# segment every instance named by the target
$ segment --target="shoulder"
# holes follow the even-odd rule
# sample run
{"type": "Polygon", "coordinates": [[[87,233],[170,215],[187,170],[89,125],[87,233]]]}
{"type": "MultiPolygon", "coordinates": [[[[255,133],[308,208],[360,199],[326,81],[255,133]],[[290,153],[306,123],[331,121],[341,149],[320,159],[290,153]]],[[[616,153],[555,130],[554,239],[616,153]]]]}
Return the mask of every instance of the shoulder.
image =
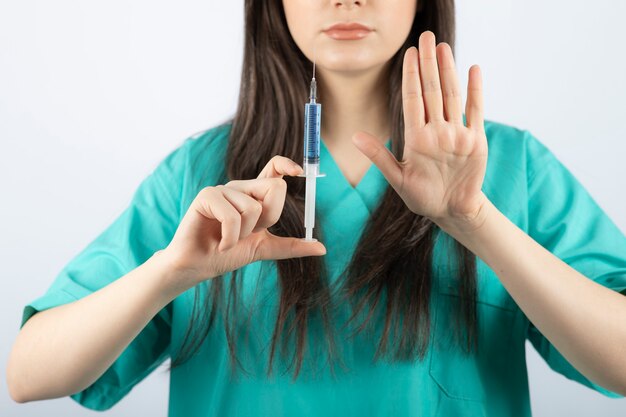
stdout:
{"type": "Polygon", "coordinates": [[[526,153],[529,142],[538,140],[531,134],[529,130],[509,124],[504,123],[491,120],[485,120],[484,126],[489,148],[490,157],[512,157],[517,156],[521,157],[526,153]]]}
{"type": "Polygon", "coordinates": [[[225,166],[227,149],[232,122],[228,121],[221,124],[198,132],[193,134],[186,139],[183,146],[186,147],[188,176],[206,176],[213,177],[220,174],[225,166]]]}
{"type": "Polygon", "coordinates": [[[190,142],[198,146],[216,144],[219,142],[227,141],[230,131],[232,127],[232,121],[228,120],[218,125],[202,130],[191,135],[187,138],[186,142],[190,142]]]}
{"type": "Polygon", "coordinates": [[[183,193],[183,198],[187,203],[192,200],[201,189],[207,186],[212,186],[227,182],[226,175],[226,163],[227,151],[232,123],[231,121],[227,121],[218,125],[195,133],[189,136],[181,147],[185,147],[185,185],[183,193]]]}
{"type": "Polygon", "coordinates": [[[487,162],[496,170],[500,170],[504,169],[512,175],[518,175],[526,180],[532,179],[538,167],[558,161],[553,152],[539,139],[530,131],[526,129],[508,124],[485,119],[485,131],[487,136],[489,157],[487,162]]]}
{"type": "Polygon", "coordinates": [[[165,180],[182,182],[187,178],[199,162],[203,162],[210,165],[216,165],[215,162],[223,159],[220,155],[225,154],[231,123],[227,122],[216,126],[187,136],[182,140],[172,149],[167,154],[153,169],[152,176],[165,180]]]}
{"type": "Polygon", "coordinates": [[[526,216],[525,211],[528,205],[529,189],[537,173],[545,171],[545,167],[557,168],[561,167],[557,159],[547,146],[527,129],[490,120],[486,120],[484,125],[488,143],[488,153],[487,168],[483,184],[483,191],[497,207],[519,226],[523,227],[526,216]]]}
{"type": "Polygon", "coordinates": [[[189,136],[185,141],[184,146],[188,148],[187,152],[192,159],[196,157],[204,155],[208,152],[213,155],[216,152],[225,152],[228,144],[228,139],[232,125],[230,120],[218,125],[195,133],[189,136]]]}

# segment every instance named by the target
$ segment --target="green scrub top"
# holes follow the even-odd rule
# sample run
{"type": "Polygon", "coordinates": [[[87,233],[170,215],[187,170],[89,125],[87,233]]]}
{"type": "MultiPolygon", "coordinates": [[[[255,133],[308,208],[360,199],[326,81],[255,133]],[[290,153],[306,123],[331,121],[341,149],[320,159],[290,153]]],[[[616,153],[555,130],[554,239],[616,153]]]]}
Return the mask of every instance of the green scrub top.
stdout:
{"type": "MultiPolygon", "coordinates": [[[[490,269],[479,258],[477,266],[478,277],[479,352],[466,357],[452,341],[453,305],[459,302],[457,274],[449,267],[451,237],[438,231],[433,259],[432,330],[428,353],[423,361],[371,362],[378,340],[361,333],[353,340],[336,337],[346,369],[336,366],[334,378],[324,366],[321,372],[310,364],[316,363],[307,356],[297,381],[276,364],[270,380],[265,374],[279,291],[275,261],[259,261],[241,268],[243,276],[242,312],[255,302],[250,335],[237,338],[238,353],[249,374],[239,373],[231,380],[229,357],[222,322],[218,321],[196,356],[170,373],[169,416],[180,417],[286,415],[311,416],[531,416],[524,341],[529,340],[552,369],[609,397],[621,396],[594,383],[577,371],[529,321],[490,269]]],[[[572,174],[528,131],[486,120],[489,155],[483,191],[506,216],[539,243],[586,276],[604,286],[626,294],[626,238],[572,174]]],[[[101,288],[145,262],[154,252],[167,246],[186,210],[202,187],[221,184],[230,125],[226,123],[185,139],[141,182],[126,209],[62,269],[47,292],[24,307],[22,325],[36,312],[77,300],[101,288]]],[[[366,221],[374,211],[388,184],[376,166],[372,165],[358,185],[351,187],[321,140],[321,170],[328,176],[318,179],[316,226],[321,228],[327,253],[324,257],[331,281],[336,280],[351,256],[366,221]]],[[[182,341],[190,317],[193,298],[193,288],[179,296],[158,313],[96,382],[70,397],[89,409],[104,410],[113,406],[173,353],[182,341]]],[[[240,314],[239,330],[244,329],[247,314],[240,314]]],[[[343,336],[337,320],[335,334],[343,336]]]]}

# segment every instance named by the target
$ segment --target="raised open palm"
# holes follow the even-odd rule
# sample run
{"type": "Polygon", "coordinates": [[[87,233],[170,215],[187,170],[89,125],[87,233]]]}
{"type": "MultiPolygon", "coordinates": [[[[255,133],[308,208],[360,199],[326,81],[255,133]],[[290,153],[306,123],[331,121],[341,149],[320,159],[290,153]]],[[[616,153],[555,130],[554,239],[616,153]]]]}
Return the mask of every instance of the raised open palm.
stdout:
{"type": "Polygon", "coordinates": [[[419,49],[412,47],[407,50],[404,57],[402,90],[405,127],[403,161],[398,161],[391,152],[374,137],[363,131],[355,133],[353,140],[356,146],[376,164],[391,185],[414,213],[425,216],[435,221],[454,219],[472,219],[477,215],[486,199],[481,190],[486,168],[487,156],[487,141],[484,129],[481,70],[476,64],[470,68],[467,92],[466,113],[466,126],[463,122],[461,96],[451,47],[446,43],[435,44],[435,35],[428,31],[421,34],[419,41],[419,49]]]}

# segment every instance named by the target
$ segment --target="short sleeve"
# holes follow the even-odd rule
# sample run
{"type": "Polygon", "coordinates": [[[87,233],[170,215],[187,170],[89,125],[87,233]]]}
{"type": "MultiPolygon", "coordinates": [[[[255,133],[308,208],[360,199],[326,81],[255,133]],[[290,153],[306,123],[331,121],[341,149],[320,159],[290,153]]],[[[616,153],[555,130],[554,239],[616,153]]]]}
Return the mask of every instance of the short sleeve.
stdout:
{"type": "MultiPolygon", "coordinates": [[[[590,194],[564,165],[542,144],[532,135],[528,134],[527,150],[529,207],[528,212],[529,236],[569,265],[587,277],[604,286],[626,295],[626,237],[594,200],[590,194]]],[[[531,322],[526,336],[552,369],[568,378],[592,388],[609,397],[620,398],[624,396],[608,390],[591,381],[574,368],[538,330],[531,322]]],[[[613,320],[610,316],[605,320],[613,320]]]]}
{"type": "MultiPolygon", "coordinates": [[[[180,216],[180,198],[184,180],[187,140],[167,155],[138,186],[129,204],[109,226],[63,267],[45,294],[25,306],[21,326],[37,312],[77,300],[94,292],[121,277],[146,261],[157,251],[166,247],[171,240],[177,228],[180,216]]],[[[171,319],[171,303],[157,314],[136,337],[102,376],[83,391],[71,395],[72,399],[90,409],[103,410],[110,408],[129,392],[132,388],[163,362],[169,354],[171,319]]]]}

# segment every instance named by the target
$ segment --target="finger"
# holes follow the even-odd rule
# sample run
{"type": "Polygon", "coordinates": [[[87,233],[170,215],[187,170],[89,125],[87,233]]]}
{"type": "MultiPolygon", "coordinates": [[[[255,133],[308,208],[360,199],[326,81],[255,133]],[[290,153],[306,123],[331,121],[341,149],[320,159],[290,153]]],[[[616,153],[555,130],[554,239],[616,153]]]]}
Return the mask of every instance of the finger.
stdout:
{"type": "Polygon", "coordinates": [[[484,130],[483,101],[482,80],[480,67],[478,65],[474,65],[469,69],[468,82],[468,89],[466,105],[466,117],[467,127],[480,130],[484,130]]]}
{"type": "Polygon", "coordinates": [[[285,175],[289,175],[294,176],[302,173],[303,169],[296,163],[290,159],[284,156],[276,155],[270,159],[257,178],[261,178],[274,177],[281,178],[285,175]]]}
{"type": "Polygon", "coordinates": [[[427,122],[434,121],[443,121],[443,103],[437,63],[435,39],[434,33],[430,31],[426,31],[421,34],[419,40],[419,47],[418,51],[420,75],[426,111],[427,122]]]}
{"type": "Polygon", "coordinates": [[[268,232],[263,240],[259,244],[256,257],[261,260],[287,259],[308,256],[320,256],[326,254],[326,248],[321,242],[317,241],[314,242],[306,241],[300,238],[282,237],[274,235],[268,232]]]}
{"type": "Polygon", "coordinates": [[[260,178],[249,180],[233,180],[226,184],[227,188],[228,186],[253,197],[262,204],[262,212],[257,224],[257,229],[262,228],[268,228],[277,222],[282,212],[286,195],[286,183],[284,179],[280,178],[260,178]]]}
{"type": "Polygon", "coordinates": [[[402,89],[404,121],[405,128],[410,129],[419,129],[425,125],[425,120],[423,98],[420,83],[418,63],[418,53],[416,47],[410,47],[405,52],[403,64],[402,89]]]}
{"type": "Polygon", "coordinates": [[[240,240],[248,236],[252,232],[255,227],[262,212],[262,204],[255,199],[230,187],[226,187],[225,185],[218,185],[216,188],[220,190],[229,203],[231,203],[240,214],[241,218],[241,222],[240,231],[238,239],[240,240]]]}
{"type": "Polygon", "coordinates": [[[445,115],[445,119],[451,122],[462,124],[462,99],[460,93],[460,89],[452,50],[449,44],[442,42],[436,48],[439,65],[439,73],[441,81],[443,102],[445,115]]]}
{"type": "Polygon", "coordinates": [[[221,239],[217,250],[221,252],[234,246],[238,240],[240,232],[240,226],[241,218],[240,214],[233,205],[229,203],[220,191],[214,187],[208,187],[202,191],[196,207],[198,212],[205,217],[218,220],[221,224],[221,239]]]}
{"type": "Polygon", "coordinates": [[[372,161],[376,165],[387,180],[394,189],[400,189],[402,178],[402,168],[391,151],[387,148],[375,137],[363,131],[358,131],[353,135],[352,140],[356,147],[372,161]]]}

